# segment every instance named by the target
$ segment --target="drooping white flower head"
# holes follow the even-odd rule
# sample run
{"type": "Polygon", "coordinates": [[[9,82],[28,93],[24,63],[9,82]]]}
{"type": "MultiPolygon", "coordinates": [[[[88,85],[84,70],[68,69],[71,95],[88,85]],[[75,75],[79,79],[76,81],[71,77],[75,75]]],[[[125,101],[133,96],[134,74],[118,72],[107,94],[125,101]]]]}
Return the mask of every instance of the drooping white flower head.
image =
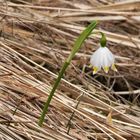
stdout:
{"type": "Polygon", "coordinates": [[[93,54],[90,59],[90,63],[93,67],[93,74],[96,74],[102,67],[107,74],[109,70],[109,66],[110,67],[115,71],[117,71],[117,69],[116,69],[114,64],[115,58],[113,54],[111,52],[107,47],[99,47],[93,54]]]}

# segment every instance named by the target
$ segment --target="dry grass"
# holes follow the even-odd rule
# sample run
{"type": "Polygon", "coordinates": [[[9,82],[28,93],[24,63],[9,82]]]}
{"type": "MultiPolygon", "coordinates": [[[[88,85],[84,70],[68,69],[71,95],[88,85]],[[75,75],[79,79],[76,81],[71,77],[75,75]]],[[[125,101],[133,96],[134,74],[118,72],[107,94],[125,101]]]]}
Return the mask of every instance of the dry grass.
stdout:
{"type": "Polygon", "coordinates": [[[140,4],[139,0],[128,0],[116,3],[112,0],[75,0],[71,1],[65,0],[38,0],[34,1],[14,0],[8,1],[1,0],[0,3],[0,76],[0,139],[5,140],[68,140],[105,140],[109,139],[116,140],[140,140],[140,104],[139,100],[140,90],[140,31],[140,4]],[[54,81],[63,62],[70,52],[74,41],[89,22],[97,19],[101,21],[96,31],[100,30],[107,34],[108,46],[116,56],[116,60],[118,71],[117,73],[110,71],[108,75],[101,71],[95,76],[92,75],[92,70],[87,68],[85,74],[81,76],[81,71],[84,64],[89,64],[89,58],[92,53],[98,46],[100,36],[96,35],[91,35],[74,59],[66,72],[59,88],[55,94],[44,123],[43,128],[40,128],[37,124],[40,115],[44,104],[52,87],[54,81]],[[69,136],[67,133],[68,131],[67,124],[73,111],[75,111],[74,115],[71,121],[69,136]],[[79,103],[78,107],[76,108],[77,103],[79,103]]]}

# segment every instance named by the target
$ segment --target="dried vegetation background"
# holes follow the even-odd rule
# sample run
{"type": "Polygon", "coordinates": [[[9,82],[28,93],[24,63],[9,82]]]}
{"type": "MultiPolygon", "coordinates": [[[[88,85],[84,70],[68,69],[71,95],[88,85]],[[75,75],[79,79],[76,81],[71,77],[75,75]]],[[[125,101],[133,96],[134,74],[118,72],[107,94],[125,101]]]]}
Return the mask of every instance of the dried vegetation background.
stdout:
{"type": "Polygon", "coordinates": [[[121,1],[109,0],[26,0],[1,0],[0,3],[0,139],[3,140],[110,140],[140,140],[140,61],[140,0],[125,0],[121,1]],[[108,43],[107,45],[116,56],[116,63],[118,72],[110,71],[108,75],[101,71],[95,76],[92,75],[92,69],[86,67],[85,74],[81,75],[81,71],[84,64],[88,65],[90,56],[98,47],[99,40],[100,36],[96,34],[91,35],[86,41],[79,53],[76,56],[67,70],[56,93],[50,105],[48,114],[46,115],[45,122],[42,128],[37,125],[42,109],[63,62],[70,52],[73,46],[75,40],[83,29],[93,20],[101,21],[95,31],[101,30],[107,35],[108,43]]]}

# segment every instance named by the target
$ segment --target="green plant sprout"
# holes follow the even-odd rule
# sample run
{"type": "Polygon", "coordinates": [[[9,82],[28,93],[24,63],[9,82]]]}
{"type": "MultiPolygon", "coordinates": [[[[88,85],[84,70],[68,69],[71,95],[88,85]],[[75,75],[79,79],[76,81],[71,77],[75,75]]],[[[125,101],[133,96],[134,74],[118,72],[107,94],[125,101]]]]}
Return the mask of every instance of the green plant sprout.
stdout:
{"type": "MultiPolygon", "coordinates": [[[[60,70],[59,74],[50,93],[46,102],[45,103],[43,110],[38,123],[40,127],[41,125],[42,127],[44,120],[45,116],[48,110],[49,105],[54,94],[56,89],[57,89],[58,86],[65,71],[69,65],[71,61],[77,52],[78,52],[82,45],[84,41],[85,41],[95,28],[98,23],[97,21],[93,21],[92,23],[88,25],[88,26],[80,35],[75,42],[74,46],[70,54],[64,63],[61,69],[60,70]]],[[[91,65],[92,65],[94,70],[98,71],[102,65],[97,63],[102,63],[100,62],[93,61],[92,56],[91,59],[91,65]],[[94,65],[95,63],[95,67],[94,65]]],[[[106,39],[105,35],[101,32],[99,32],[102,36],[100,40],[100,44],[102,48],[105,48],[106,44],[106,39]]],[[[104,52],[103,54],[104,51],[102,51],[101,50],[101,55],[104,54],[104,52]]],[[[108,60],[107,62],[105,58],[105,63],[108,62],[108,60]]],[[[106,51],[106,49],[105,50],[105,52],[107,52],[109,51],[106,51]]],[[[105,54],[107,54],[108,57],[108,53],[106,53],[105,54]]],[[[110,67],[110,64],[112,61],[109,64],[110,67]]],[[[108,67],[108,66],[109,65],[105,66],[108,67]]],[[[114,63],[114,58],[113,61],[114,63]]],[[[96,56],[97,58],[97,55],[96,56]]]]}

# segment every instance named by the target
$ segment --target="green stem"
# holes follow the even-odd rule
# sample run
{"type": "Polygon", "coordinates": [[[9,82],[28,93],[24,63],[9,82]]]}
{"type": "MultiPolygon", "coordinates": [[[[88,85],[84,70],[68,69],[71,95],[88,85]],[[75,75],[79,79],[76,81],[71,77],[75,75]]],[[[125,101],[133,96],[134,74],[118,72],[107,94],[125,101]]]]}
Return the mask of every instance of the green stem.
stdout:
{"type": "Polygon", "coordinates": [[[46,103],[45,103],[42,114],[41,115],[40,119],[38,124],[40,125],[38,126],[42,126],[42,125],[44,121],[45,115],[47,113],[49,105],[54,94],[56,89],[57,89],[58,86],[63,75],[63,74],[68,66],[70,64],[66,61],[63,66],[62,69],[61,69],[57,79],[56,80],[52,90],[51,91],[46,103]]]}
{"type": "Polygon", "coordinates": [[[92,22],[84,31],[83,31],[75,42],[74,46],[70,54],[62,67],[60,71],[57,79],[56,80],[52,90],[51,91],[49,96],[44,106],[43,111],[39,120],[39,126],[43,126],[42,125],[44,121],[45,115],[47,113],[49,105],[54,94],[56,89],[57,89],[58,86],[64,73],[66,69],[70,63],[72,59],[75,55],[76,51],[77,53],[78,51],[81,47],[81,46],[87,37],[91,34],[92,30],[96,27],[97,23],[97,21],[92,22]]]}
{"type": "Polygon", "coordinates": [[[107,40],[105,34],[103,32],[99,31],[91,33],[94,34],[96,34],[100,33],[102,37],[101,36],[100,43],[101,47],[106,47],[107,40]]]}

